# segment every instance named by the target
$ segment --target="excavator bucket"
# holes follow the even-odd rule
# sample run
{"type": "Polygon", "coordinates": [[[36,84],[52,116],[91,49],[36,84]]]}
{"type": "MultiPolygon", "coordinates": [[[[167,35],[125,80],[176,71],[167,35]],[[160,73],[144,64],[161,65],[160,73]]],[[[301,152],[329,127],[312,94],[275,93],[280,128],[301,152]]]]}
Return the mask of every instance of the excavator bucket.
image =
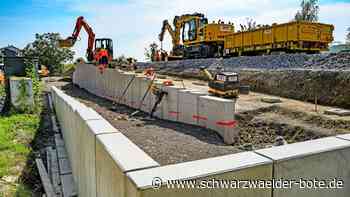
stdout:
{"type": "Polygon", "coordinates": [[[73,46],[74,44],[74,39],[70,38],[66,38],[68,39],[63,39],[58,41],[59,47],[62,48],[69,48],[73,46]]]}

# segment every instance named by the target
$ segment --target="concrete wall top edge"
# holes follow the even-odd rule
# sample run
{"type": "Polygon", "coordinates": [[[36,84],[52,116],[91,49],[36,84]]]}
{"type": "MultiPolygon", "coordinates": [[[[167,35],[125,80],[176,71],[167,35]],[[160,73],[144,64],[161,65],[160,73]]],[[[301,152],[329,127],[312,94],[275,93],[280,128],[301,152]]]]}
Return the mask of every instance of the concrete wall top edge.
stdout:
{"type": "Polygon", "coordinates": [[[335,137],[342,139],[347,140],[349,140],[350,142],[350,134],[345,134],[343,135],[339,135],[335,137]]]}
{"type": "Polygon", "coordinates": [[[100,119],[96,120],[90,120],[86,121],[86,123],[87,125],[94,134],[97,135],[105,133],[115,133],[120,132],[117,129],[112,126],[109,122],[104,119],[100,119]]]}
{"type": "Polygon", "coordinates": [[[253,152],[243,152],[241,153],[233,154],[229,155],[194,161],[176,164],[154,168],[131,172],[127,173],[127,175],[135,184],[138,188],[143,189],[147,189],[151,187],[153,178],[158,177],[163,181],[172,180],[179,180],[200,178],[224,173],[248,168],[253,167],[260,165],[272,165],[272,160],[265,157],[259,155],[253,152]]]}
{"type": "Polygon", "coordinates": [[[103,117],[97,113],[97,112],[90,108],[85,106],[84,104],[84,107],[83,107],[76,109],[76,113],[78,113],[80,118],[81,118],[85,121],[92,120],[99,120],[103,119],[103,117]]]}
{"type": "Polygon", "coordinates": [[[112,133],[110,134],[102,134],[97,136],[97,140],[103,145],[105,149],[117,164],[124,173],[129,171],[142,169],[161,166],[136,145],[132,142],[125,136],[121,133],[112,133]]]}
{"type": "Polygon", "coordinates": [[[227,103],[232,102],[236,102],[236,100],[234,99],[229,99],[221,98],[213,96],[212,96],[206,95],[208,96],[203,96],[199,97],[202,99],[213,100],[223,102],[229,102],[227,103]]]}
{"type": "Polygon", "coordinates": [[[163,89],[164,91],[171,90],[183,90],[186,88],[175,86],[164,86],[163,89]]]}
{"type": "Polygon", "coordinates": [[[265,156],[274,160],[275,161],[282,161],[291,159],[296,158],[304,157],[310,155],[341,149],[345,148],[350,147],[350,141],[343,140],[335,137],[328,137],[324,138],[302,142],[285,145],[281,146],[257,150],[255,152],[265,156]]]}
{"type": "Polygon", "coordinates": [[[51,89],[53,91],[63,99],[63,101],[64,101],[74,110],[78,108],[82,107],[82,104],[78,101],[72,97],[66,94],[61,90],[54,86],[52,86],[51,89]]]}

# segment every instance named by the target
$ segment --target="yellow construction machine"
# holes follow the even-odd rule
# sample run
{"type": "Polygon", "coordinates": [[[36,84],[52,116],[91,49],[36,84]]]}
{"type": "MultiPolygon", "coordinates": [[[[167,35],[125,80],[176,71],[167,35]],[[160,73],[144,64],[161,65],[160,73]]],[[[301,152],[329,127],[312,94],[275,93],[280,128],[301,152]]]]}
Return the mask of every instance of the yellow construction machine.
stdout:
{"type": "Polygon", "coordinates": [[[237,98],[239,93],[240,84],[239,81],[239,77],[237,73],[233,72],[224,72],[220,71],[215,74],[214,76],[204,67],[200,67],[200,73],[204,75],[208,78],[209,82],[208,84],[209,88],[208,92],[213,95],[224,98],[237,98]]]}
{"type": "Polygon", "coordinates": [[[199,13],[195,13],[193,14],[187,14],[179,16],[175,16],[173,23],[174,28],[169,24],[168,20],[164,20],[161,32],[159,35],[159,39],[161,43],[161,49],[158,53],[162,53],[161,55],[157,54],[159,58],[159,56],[164,57],[164,51],[162,45],[164,38],[165,32],[168,31],[171,37],[173,46],[170,54],[167,59],[179,59],[215,57],[222,56],[224,48],[224,36],[234,33],[234,25],[230,23],[226,24],[220,21],[211,23],[208,23],[208,19],[203,14],[199,13]]]}

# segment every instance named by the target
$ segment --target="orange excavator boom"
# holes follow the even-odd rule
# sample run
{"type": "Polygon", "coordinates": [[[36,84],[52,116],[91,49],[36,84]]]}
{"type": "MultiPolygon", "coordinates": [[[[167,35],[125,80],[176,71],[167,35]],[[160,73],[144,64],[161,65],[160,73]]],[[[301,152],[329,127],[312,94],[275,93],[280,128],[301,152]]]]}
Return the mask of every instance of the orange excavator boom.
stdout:
{"type": "Polygon", "coordinates": [[[88,35],[88,40],[87,57],[88,61],[92,61],[94,58],[94,51],[93,51],[95,39],[95,34],[92,29],[84,19],[83,15],[77,18],[76,24],[74,30],[71,36],[70,35],[67,39],[61,40],[59,40],[59,46],[63,48],[69,48],[73,46],[78,38],[79,35],[82,28],[84,28],[88,35]]]}

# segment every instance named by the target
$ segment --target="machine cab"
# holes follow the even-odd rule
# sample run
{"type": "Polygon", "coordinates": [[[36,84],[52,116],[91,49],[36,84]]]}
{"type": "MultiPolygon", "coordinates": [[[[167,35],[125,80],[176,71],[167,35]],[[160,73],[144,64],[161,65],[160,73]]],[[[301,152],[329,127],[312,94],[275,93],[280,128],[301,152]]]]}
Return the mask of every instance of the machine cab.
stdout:
{"type": "Polygon", "coordinates": [[[99,38],[101,39],[96,39],[95,42],[95,50],[98,51],[101,49],[105,49],[107,50],[110,57],[108,58],[113,59],[113,43],[112,39],[108,38],[99,38]]]}
{"type": "Polygon", "coordinates": [[[228,83],[239,83],[239,81],[238,74],[233,72],[224,72],[216,74],[216,78],[215,80],[228,83]]]}

